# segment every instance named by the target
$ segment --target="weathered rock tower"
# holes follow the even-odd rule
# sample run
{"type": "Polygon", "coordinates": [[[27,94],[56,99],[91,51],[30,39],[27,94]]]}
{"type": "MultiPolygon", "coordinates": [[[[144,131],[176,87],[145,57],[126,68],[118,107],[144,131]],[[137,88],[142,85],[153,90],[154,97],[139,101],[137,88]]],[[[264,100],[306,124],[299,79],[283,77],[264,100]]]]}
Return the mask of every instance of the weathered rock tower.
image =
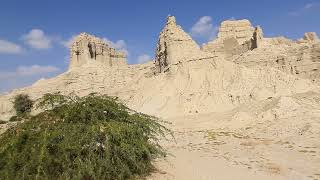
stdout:
{"type": "Polygon", "coordinates": [[[98,62],[107,67],[115,67],[124,66],[127,64],[126,61],[126,54],[123,52],[118,51],[111,47],[103,40],[92,35],[90,35],[86,33],[81,33],[81,34],[75,37],[72,44],[70,48],[70,62],[69,69],[71,69],[75,67],[79,67],[85,64],[98,62]]]}
{"type": "Polygon", "coordinates": [[[184,32],[184,30],[178,25],[176,23],[175,17],[168,15],[166,24],[164,28],[161,32],[159,36],[155,58],[155,64],[157,72],[165,72],[169,70],[170,66],[176,65],[180,63],[186,62],[197,59],[202,59],[208,56],[208,54],[200,50],[200,48],[196,42],[192,39],[188,33],[184,32]]]}

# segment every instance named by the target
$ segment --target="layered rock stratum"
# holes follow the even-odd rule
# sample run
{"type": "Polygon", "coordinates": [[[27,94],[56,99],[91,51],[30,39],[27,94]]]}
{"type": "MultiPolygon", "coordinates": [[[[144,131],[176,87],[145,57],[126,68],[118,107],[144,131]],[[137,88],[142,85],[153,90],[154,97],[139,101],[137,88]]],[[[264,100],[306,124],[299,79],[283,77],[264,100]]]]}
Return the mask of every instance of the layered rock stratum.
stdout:
{"type": "Polygon", "coordinates": [[[124,54],[111,48],[100,39],[88,34],[80,34],[75,40],[70,49],[71,53],[70,67],[68,71],[54,78],[39,81],[29,87],[15,90],[6,95],[0,96],[0,119],[8,120],[14,113],[11,102],[16,94],[26,93],[36,100],[46,93],[59,92],[63,94],[75,93],[81,96],[94,92],[116,96],[124,103],[134,110],[159,117],[171,123],[170,127],[173,131],[176,138],[175,142],[164,142],[164,146],[174,155],[156,162],[159,171],[151,176],[150,179],[235,179],[292,179],[320,179],[320,154],[320,94],[319,79],[320,43],[315,33],[307,33],[302,39],[295,41],[281,37],[265,38],[260,26],[253,27],[248,20],[230,20],[222,22],[216,39],[201,47],[177,24],[174,16],[169,16],[164,28],[159,35],[154,62],[134,65],[126,65],[124,54]]]}

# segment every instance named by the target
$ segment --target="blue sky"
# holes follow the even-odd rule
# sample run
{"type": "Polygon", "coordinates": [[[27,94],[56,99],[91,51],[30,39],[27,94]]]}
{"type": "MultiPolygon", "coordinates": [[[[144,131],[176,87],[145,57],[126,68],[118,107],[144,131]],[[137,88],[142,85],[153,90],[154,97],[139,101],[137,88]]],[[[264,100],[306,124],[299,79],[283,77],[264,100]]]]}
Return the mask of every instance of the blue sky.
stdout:
{"type": "Polygon", "coordinates": [[[177,22],[183,27],[185,31],[190,33],[199,44],[206,42],[213,38],[221,21],[228,19],[249,19],[253,25],[261,25],[264,31],[265,36],[277,36],[282,35],[293,39],[297,39],[303,36],[304,32],[313,31],[320,35],[320,0],[226,0],[222,1],[206,0],[189,1],[175,0],[126,0],[109,1],[105,0],[1,0],[0,15],[0,92],[8,91],[14,88],[26,86],[31,84],[38,79],[51,77],[63,72],[67,69],[69,52],[65,46],[71,37],[81,32],[87,32],[103,38],[107,38],[116,48],[128,51],[128,63],[133,64],[153,58],[159,32],[163,27],[168,14],[176,16],[177,22]]]}

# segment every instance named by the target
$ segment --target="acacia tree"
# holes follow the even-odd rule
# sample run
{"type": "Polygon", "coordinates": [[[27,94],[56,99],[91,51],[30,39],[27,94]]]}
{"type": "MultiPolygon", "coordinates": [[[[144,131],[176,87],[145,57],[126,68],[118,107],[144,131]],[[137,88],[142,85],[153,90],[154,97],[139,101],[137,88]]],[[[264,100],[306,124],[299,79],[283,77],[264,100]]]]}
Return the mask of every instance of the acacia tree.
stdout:
{"type": "Polygon", "coordinates": [[[24,122],[9,130],[0,136],[0,179],[84,179],[88,180],[95,179],[109,179],[115,180],[130,179],[147,175],[153,170],[152,161],[156,157],[165,155],[165,151],[158,143],[161,137],[165,137],[170,132],[157,118],[136,112],[131,110],[111,97],[105,96],[90,95],[85,97],[69,97],[60,95],[46,94],[41,100],[37,107],[44,109],[44,111],[34,116],[27,116],[24,122]]]}
{"type": "Polygon", "coordinates": [[[13,101],[15,111],[18,116],[23,115],[29,113],[30,113],[34,103],[30,98],[29,95],[25,94],[20,94],[14,97],[14,103],[13,101]]]}

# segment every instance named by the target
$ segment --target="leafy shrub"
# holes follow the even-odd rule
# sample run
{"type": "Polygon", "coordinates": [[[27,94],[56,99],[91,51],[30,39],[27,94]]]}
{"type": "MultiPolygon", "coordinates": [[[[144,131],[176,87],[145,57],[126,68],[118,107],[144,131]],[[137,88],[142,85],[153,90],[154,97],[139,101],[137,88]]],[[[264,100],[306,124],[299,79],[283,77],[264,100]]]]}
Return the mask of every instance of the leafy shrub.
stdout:
{"type": "Polygon", "coordinates": [[[23,114],[25,114],[31,112],[31,110],[33,106],[33,102],[27,94],[20,94],[16,96],[15,96],[13,104],[14,104],[14,108],[16,112],[17,115],[19,116],[23,114]]]}
{"type": "Polygon", "coordinates": [[[153,169],[151,162],[154,158],[165,155],[164,151],[158,143],[160,137],[165,137],[169,130],[159,123],[157,119],[154,117],[132,111],[125,106],[117,102],[112,97],[90,95],[82,98],[48,95],[43,97],[42,101],[39,103],[39,107],[46,108],[47,110],[35,116],[29,118],[28,120],[9,130],[0,136],[0,179],[131,179],[138,176],[140,177],[149,174],[153,169]],[[58,102],[53,99],[64,99],[58,102]]]}
{"type": "Polygon", "coordinates": [[[31,116],[28,114],[24,114],[26,113],[22,114],[18,116],[12,116],[9,120],[10,122],[14,122],[26,120],[30,118],[31,116]]]}
{"type": "Polygon", "coordinates": [[[0,124],[5,124],[9,121],[0,120],[0,124]]]}
{"type": "Polygon", "coordinates": [[[17,116],[13,116],[8,120],[11,122],[21,121],[22,119],[17,116]]]}
{"type": "Polygon", "coordinates": [[[41,101],[37,104],[37,108],[48,109],[53,109],[53,108],[61,106],[65,104],[68,100],[72,100],[72,98],[79,98],[76,96],[64,96],[58,93],[52,93],[54,94],[46,93],[41,99],[41,101]]]}

